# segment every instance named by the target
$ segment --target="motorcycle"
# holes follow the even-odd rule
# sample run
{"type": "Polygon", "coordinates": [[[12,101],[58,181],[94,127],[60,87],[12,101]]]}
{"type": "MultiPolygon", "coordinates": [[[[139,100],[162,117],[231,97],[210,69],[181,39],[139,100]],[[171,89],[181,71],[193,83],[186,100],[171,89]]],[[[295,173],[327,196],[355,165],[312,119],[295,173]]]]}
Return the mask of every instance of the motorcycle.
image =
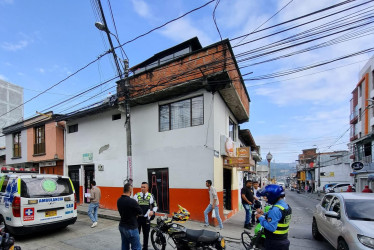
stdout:
{"type": "Polygon", "coordinates": [[[173,223],[176,221],[183,223],[189,219],[189,212],[185,209],[179,205],[179,209],[177,213],[173,213],[173,216],[170,218],[160,218],[162,217],[157,218],[157,224],[153,226],[151,233],[151,243],[155,250],[165,250],[166,248],[167,242],[166,238],[171,239],[174,244],[178,250],[200,249],[203,250],[214,249],[221,250],[225,249],[225,241],[223,237],[217,232],[206,230],[196,230],[188,229],[182,225],[178,223],[173,223]]]}
{"type": "Polygon", "coordinates": [[[1,230],[0,228],[0,250],[21,250],[21,247],[17,246],[14,246],[15,241],[13,237],[8,234],[10,233],[6,233],[3,227],[1,230]]]}

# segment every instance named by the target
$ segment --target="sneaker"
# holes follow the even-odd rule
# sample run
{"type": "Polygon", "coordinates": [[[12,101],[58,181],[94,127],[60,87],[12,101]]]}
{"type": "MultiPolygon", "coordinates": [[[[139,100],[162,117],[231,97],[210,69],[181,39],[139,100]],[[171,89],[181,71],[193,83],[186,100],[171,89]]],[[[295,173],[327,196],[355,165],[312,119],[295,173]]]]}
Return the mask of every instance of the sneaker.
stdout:
{"type": "Polygon", "coordinates": [[[97,222],[93,222],[92,226],[90,227],[93,228],[97,226],[97,222]]]}
{"type": "Polygon", "coordinates": [[[209,227],[209,224],[204,224],[200,226],[203,227],[207,227],[205,228],[209,227]]]}

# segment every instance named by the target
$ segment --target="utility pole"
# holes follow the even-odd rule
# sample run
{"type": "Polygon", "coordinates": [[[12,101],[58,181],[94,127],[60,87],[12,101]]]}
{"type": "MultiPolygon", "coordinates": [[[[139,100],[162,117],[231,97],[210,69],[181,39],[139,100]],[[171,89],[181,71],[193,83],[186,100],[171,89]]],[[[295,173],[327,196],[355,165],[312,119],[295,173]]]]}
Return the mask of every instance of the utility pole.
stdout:
{"type": "Polygon", "coordinates": [[[118,60],[110,35],[113,35],[116,39],[119,44],[119,39],[114,34],[109,31],[104,14],[100,0],[97,0],[99,5],[100,11],[104,24],[99,23],[95,23],[95,25],[98,29],[106,32],[114,59],[120,80],[117,82],[117,86],[123,84],[124,88],[124,96],[125,98],[124,107],[119,107],[119,110],[125,110],[126,117],[125,122],[127,142],[127,176],[125,182],[132,184],[133,180],[132,163],[132,145],[131,134],[130,111],[130,90],[129,92],[130,85],[128,77],[129,69],[129,63],[127,59],[124,60],[124,75],[123,75],[119,65],[118,60]]]}

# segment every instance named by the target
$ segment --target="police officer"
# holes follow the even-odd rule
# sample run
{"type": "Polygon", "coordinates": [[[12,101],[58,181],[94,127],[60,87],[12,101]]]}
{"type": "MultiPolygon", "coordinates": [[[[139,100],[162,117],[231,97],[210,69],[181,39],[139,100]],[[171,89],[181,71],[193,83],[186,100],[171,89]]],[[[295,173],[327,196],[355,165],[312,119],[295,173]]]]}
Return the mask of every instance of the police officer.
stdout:
{"type": "Polygon", "coordinates": [[[142,249],[144,250],[148,249],[148,241],[150,229],[150,222],[154,217],[157,210],[157,204],[152,194],[148,192],[148,183],[146,182],[142,182],[141,187],[141,192],[138,193],[134,195],[134,198],[138,203],[142,210],[142,216],[138,216],[138,226],[139,234],[141,233],[141,229],[143,229],[143,245],[142,249]]]}
{"type": "Polygon", "coordinates": [[[285,194],[282,186],[273,184],[269,184],[263,189],[257,192],[257,196],[261,197],[265,196],[267,199],[269,204],[273,205],[267,213],[265,213],[260,209],[258,209],[256,217],[264,228],[265,238],[266,236],[265,245],[265,249],[268,250],[274,249],[281,250],[289,250],[290,241],[286,238],[288,238],[288,234],[292,211],[290,206],[284,201],[285,194]]]}

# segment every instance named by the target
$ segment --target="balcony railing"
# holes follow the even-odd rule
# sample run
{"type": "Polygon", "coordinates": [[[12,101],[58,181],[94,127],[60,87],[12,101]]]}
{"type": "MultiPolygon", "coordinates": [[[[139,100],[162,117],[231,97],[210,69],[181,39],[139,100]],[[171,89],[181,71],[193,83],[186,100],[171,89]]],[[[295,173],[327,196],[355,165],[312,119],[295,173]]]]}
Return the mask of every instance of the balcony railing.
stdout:
{"type": "Polygon", "coordinates": [[[45,154],[45,143],[37,143],[39,144],[34,144],[34,155],[43,154],[45,154]]]}

